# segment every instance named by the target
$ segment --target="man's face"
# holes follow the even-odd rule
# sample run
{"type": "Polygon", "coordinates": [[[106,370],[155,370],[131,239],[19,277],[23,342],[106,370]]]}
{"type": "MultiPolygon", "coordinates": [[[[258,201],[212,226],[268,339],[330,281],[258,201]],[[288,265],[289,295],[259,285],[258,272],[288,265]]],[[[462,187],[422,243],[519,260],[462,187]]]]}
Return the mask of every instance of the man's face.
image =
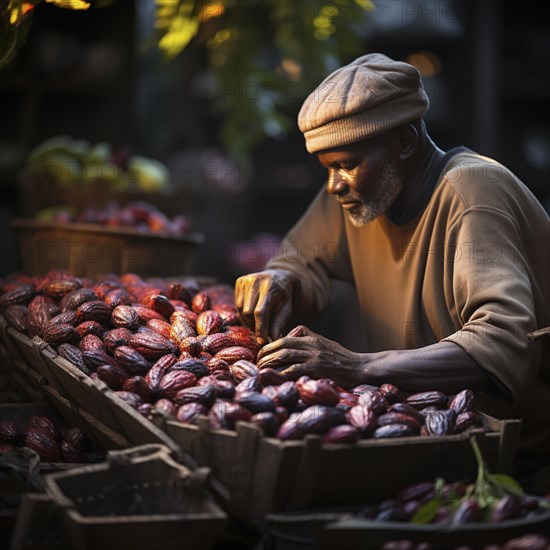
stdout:
{"type": "Polygon", "coordinates": [[[335,196],[342,206],[354,226],[359,227],[373,220],[387,211],[401,191],[403,184],[403,179],[400,175],[395,165],[390,159],[385,141],[377,138],[373,138],[362,143],[333,149],[318,153],[318,158],[321,164],[329,170],[327,186],[327,192],[335,196]]]}

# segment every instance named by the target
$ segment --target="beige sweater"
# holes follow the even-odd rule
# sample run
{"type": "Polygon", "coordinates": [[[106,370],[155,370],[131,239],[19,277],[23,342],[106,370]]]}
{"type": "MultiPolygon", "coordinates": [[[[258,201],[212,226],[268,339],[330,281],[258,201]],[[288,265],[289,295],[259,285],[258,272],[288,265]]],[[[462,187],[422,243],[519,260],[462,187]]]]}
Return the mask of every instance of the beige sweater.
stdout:
{"type": "Polygon", "coordinates": [[[526,333],[550,324],[550,219],[532,193],[505,167],[488,158],[466,151],[458,154],[446,164],[426,208],[409,223],[395,225],[385,215],[359,229],[352,225],[335,199],[322,190],[301,219],[284,239],[280,255],[267,266],[291,270],[299,275],[301,286],[297,307],[303,316],[318,315],[330,302],[330,278],[346,280],[354,284],[362,313],[368,349],[372,351],[413,349],[446,340],[458,344],[482,367],[507,388],[513,397],[513,409],[503,390],[501,397],[480,404],[487,412],[505,417],[520,416],[523,420],[523,455],[550,456],[550,349],[542,350],[545,344],[528,342],[526,333]]]}

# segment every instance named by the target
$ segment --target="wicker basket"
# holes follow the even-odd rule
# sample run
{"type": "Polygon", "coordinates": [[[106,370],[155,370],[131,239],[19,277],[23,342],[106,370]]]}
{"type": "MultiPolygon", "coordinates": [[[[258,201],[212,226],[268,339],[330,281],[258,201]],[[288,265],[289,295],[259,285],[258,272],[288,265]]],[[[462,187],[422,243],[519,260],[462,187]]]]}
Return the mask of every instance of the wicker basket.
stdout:
{"type": "Polygon", "coordinates": [[[72,223],[61,224],[53,222],[19,219],[12,222],[19,234],[21,260],[24,272],[34,275],[43,275],[52,269],[65,269],[77,276],[94,278],[98,278],[107,273],[121,274],[134,271],[144,277],[151,276],[179,276],[192,273],[191,261],[193,253],[204,239],[203,234],[193,233],[180,237],[163,236],[140,232],[129,228],[111,228],[96,224],[72,223]]]}

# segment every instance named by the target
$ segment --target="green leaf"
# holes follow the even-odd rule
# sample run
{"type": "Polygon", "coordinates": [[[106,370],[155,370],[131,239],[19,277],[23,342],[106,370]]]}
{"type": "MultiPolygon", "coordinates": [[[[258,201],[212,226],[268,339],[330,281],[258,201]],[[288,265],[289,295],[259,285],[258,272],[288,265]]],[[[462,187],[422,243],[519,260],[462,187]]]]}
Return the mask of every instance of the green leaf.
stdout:
{"type": "Polygon", "coordinates": [[[416,524],[426,524],[433,520],[436,515],[441,503],[438,498],[434,498],[429,500],[418,509],[411,519],[411,523],[416,524]]]}
{"type": "Polygon", "coordinates": [[[515,480],[511,477],[503,474],[486,474],[489,481],[504,491],[517,496],[524,496],[524,492],[520,484],[515,480]]]}

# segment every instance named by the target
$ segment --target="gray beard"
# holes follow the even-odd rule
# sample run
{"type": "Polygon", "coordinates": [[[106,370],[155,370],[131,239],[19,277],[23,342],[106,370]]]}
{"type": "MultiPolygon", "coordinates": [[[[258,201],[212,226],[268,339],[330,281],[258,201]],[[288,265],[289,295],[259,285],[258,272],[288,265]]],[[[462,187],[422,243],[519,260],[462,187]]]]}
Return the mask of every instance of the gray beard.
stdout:
{"type": "Polygon", "coordinates": [[[346,196],[346,200],[357,200],[361,203],[352,210],[346,212],[352,225],[356,227],[360,227],[372,221],[387,211],[393,203],[399,194],[402,188],[402,180],[393,164],[386,160],[381,170],[380,187],[366,200],[350,193],[346,196]]]}

